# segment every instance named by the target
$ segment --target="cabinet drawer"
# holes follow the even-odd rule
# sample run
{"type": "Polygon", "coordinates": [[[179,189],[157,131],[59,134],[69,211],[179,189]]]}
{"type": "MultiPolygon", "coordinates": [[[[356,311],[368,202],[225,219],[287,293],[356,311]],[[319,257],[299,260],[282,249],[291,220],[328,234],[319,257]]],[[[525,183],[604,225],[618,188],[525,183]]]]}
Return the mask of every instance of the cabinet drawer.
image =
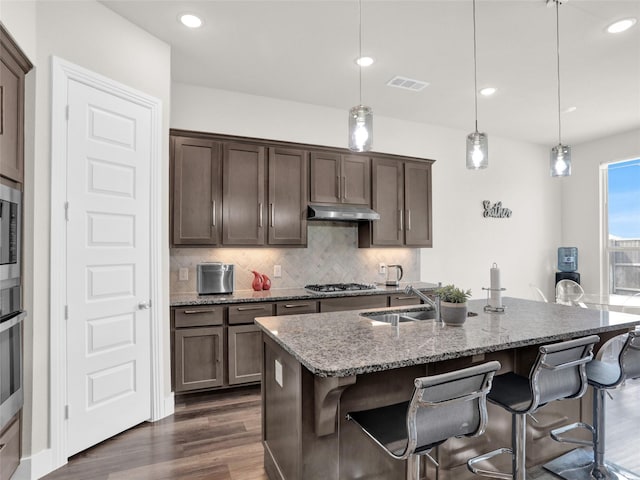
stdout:
{"type": "Polygon", "coordinates": [[[274,316],[274,303],[248,303],[250,304],[234,305],[229,306],[228,314],[229,324],[243,324],[254,323],[254,319],[257,317],[266,316],[274,316]]]}
{"type": "Polygon", "coordinates": [[[222,325],[224,316],[223,317],[224,307],[220,306],[208,306],[204,307],[188,307],[175,309],[175,328],[199,326],[222,325]]]}
{"type": "Polygon", "coordinates": [[[368,295],[366,296],[360,296],[324,299],[320,301],[320,312],[331,312],[363,309],[387,307],[387,295],[368,295]]]}
{"type": "Polygon", "coordinates": [[[317,313],[317,302],[313,300],[308,300],[306,301],[295,301],[276,303],[276,315],[280,316],[283,315],[292,315],[312,313],[317,313]]]}
{"type": "Polygon", "coordinates": [[[393,306],[416,305],[420,304],[421,300],[417,297],[412,295],[394,294],[389,296],[390,301],[389,306],[393,307],[393,306]]]}
{"type": "Polygon", "coordinates": [[[20,436],[19,419],[17,415],[15,419],[0,437],[0,480],[9,480],[19,464],[20,458],[20,436]]]}

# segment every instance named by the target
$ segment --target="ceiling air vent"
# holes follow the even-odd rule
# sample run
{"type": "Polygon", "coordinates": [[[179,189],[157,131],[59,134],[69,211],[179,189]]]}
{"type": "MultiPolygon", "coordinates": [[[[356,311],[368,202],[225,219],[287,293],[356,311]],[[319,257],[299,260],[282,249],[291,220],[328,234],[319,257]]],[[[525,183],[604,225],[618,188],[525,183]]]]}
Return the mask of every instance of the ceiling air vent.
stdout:
{"type": "Polygon", "coordinates": [[[388,81],[386,85],[392,87],[404,89],[412,91],[420,91],[424,89],[429,83],[417,80],[399,76],[395,76],[395,77],[388,81]]]}

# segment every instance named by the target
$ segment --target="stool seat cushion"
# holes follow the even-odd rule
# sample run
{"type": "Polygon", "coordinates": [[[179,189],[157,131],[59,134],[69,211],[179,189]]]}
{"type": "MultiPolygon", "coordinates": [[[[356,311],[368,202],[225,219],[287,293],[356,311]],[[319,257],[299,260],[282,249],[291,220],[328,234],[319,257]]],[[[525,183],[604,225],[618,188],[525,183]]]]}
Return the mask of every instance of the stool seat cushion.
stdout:
{"type": "Polygon", "coordinates": [[[618,385],[620,382],[621,371],[618,362],[614,363],[606,362],[598,360],[594,360],[587,364],[586,369],[589,384],[596,388],[610,388],[618,385]]]}
{"type": "Polygon", "coordinates": [[[527,411],[532,402],[532,397],[529,380],[528,378],[511,372],[494,376],[492,387],[487,397],[491,402],[497,404],[513,413],[518,413],[527,411]]]}

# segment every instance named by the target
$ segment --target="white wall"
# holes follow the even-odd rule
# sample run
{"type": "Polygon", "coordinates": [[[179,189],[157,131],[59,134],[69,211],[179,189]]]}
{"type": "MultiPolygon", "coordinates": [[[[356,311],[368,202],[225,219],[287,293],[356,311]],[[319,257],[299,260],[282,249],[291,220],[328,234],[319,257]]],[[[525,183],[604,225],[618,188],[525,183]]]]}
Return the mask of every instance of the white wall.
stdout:
{"type": "MultiPolygon", "coordinates": [[[[489,267],[496,261],[502,270],[503,285],[511,296],[533,298],[529,284],[540,286],[550,296],[553,289],[556,251],[561,239],[560,191],[561,183],[548,175],[548,148],[490,136],[490,167],[484,171],[468,171],[465,167],[465,138],[468,132],[374,116],[374,151],[435,159],[433,181],[434,249],[422,249],[421,280],[451,282],[473,290],[474,297],[484,297],[483,287],[489,287],[489,267]],[[502,201],[504,206],[513,210],[511,219],[482,218],[482,200],[502,201]]],[[[175,83],[172,87],[172,128],[335,146],[346,147],[347,112],[328,108],[175,83]]]]}
{"type": "Polygon", "coordinates": [[[600,195],[599,166],[611,162],[640,158],[640,129],[574,146],[572,150],[572,176],[564,179],[562,198],[562,240],[564,246],[578,246],[578,269],[581,273],[581,282],[586,291],[596,293],[600,291],[601,265],[600,255],[602,247],[600,229],[600,195]]]}
{"type": "MultiPolygon", "coordinates": [[[[51,56],[57,56],[158,98],[163,102],[161,170],[163,174],[162,191],[163,231],[168,231],[168,135],[170,107],[170,47],[125,20],[94,0],[76,1],[17,2],[3,0],[0,6],[0,18],[30,57],[35,66],[33,73],[35,89],[28,91],[27,103],[35,101],[34,124],[27,123],[27,138],[34,138],[34,149],[28,144],[25,168],[25,306],[30,314],[26,327],[25,344],[25,378],[27,398],[25,402],[23,456],[34,456],[49,448],[49,278],[50,204],[51,56]]],[[[167,241],[162,265],[164,293],[168,296],[168,280],[169,262],[167,241]]],[[[165,348],[166,352],[165,379],[169,386],[169,340],[167,335],[165,348]]],[[[169,331],[168,311],[163,323],[169,331]]]]}

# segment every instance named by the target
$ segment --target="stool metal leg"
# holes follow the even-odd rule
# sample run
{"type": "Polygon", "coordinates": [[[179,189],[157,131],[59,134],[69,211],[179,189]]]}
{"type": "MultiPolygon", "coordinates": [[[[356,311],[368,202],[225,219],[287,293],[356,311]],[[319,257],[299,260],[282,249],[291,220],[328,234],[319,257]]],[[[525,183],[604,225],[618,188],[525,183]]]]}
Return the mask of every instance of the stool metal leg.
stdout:
{"type": "Polygon", "coordinates": [[[407,459],[407,463],[406,480],[420,480],[420,455],[411,454],[407,459]]]}
{"type": "MultiPolygon", "coordinates": [[[[561,456],[544,465],[544,468],[567,480],[640,480],[640,475],[605,460],[605,401],[606,389],[600,388],[594,388],[593,411],[593,425],[590,429],[593,434],[593,449],[576,449],[561,456]]],[[[583,442],[566,440],[570,443],[584,444],[583,442]]],[[[582,427],[582,424],[575,424],[582,427]]],[[[557,429],[556,431],[567,429],[563,429],[557,429]]],[[[553,434],[554,439],[558,440],[553,434]]]]}
{"type": "Polygon", "coordinates": [[[512,414],[512,447],[513,451],[512,468],[513,480],[526,480],[526,423],[526,414],[512,414]]]}

